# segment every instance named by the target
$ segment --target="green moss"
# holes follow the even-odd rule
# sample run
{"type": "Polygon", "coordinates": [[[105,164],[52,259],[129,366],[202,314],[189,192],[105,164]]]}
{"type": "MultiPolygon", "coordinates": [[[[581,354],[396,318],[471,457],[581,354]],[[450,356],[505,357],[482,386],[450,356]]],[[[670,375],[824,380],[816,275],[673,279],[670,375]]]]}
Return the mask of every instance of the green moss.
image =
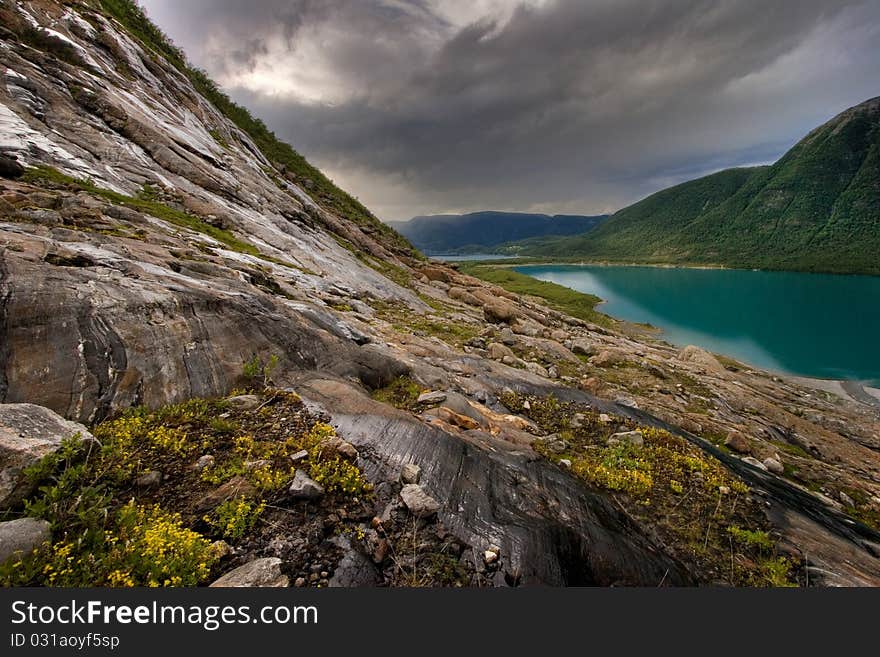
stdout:
{"type": "Polygon", "coordinates": [[[491,265],[462,263],[460,269],[463,273],[476,277],[499,286],[513,293],[541,298],[548,306],[576,318],[604,326],[611,326],[612,319],[595,310],[595,306],[602,300],[594,295],[585,294],[550,282],[541,281],[508,268],[491,265]]]}
{"type": "Polygon", "coordinates": [[[774,546],[774,542],[766,531],[747,530],[731,524],[727,529],[728,533],[739,543],[749,546],[755,547],[762,550],[772,550],[774,546]]]}
{"type": "Polygon", "coordinates": [[[385,387],[375,390],[372,394],[373,399],[396,407],[405,410],[411,410],[416,407],[418,398],[422,392],[422,388],[414,381],[408,377],[404,376],[397,378],[385,387]]]}
{"type": "Polygon", "coordinates": [[[149,195],[129,196],[99,187],[89,180],[76,179],[47,166],[41,166],[27,170],[23,178],[26,182],[55,184],[68,188],[86,192],[105,199],[111,203],[133,209],[163,220],[174,225],[207,235],[234,251],[258,257],[264,257],[256,247],[235,237],[231,232],[211,225],[197,217],[149,198],[149,195]]]}

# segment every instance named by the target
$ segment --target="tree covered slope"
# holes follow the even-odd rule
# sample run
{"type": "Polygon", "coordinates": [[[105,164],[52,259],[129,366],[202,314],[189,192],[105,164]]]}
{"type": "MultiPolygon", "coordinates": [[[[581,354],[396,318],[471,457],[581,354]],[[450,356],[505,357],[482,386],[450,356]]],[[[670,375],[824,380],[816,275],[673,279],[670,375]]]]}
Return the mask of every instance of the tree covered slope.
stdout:
{"type": "Polygon", "coordinates": [[[715,264],[731,266],[834,272],[880,274],[880,97],[851,108],[809,134],[772,166],[726,170],[657,193],[617,213],[595,231],[574,239],[532,242],[525,251],[531,255],[590,258],[629,262],[715,264]]]}
{"type": "Polygon", "coordinates": [[[606,219],[607,215],[592,216],[570,215],[554,215],[488,211],[458,215],[442,215],[420,216],[405,222],[393,222],[388,224],[407,238],[420,249],[428,253],[448,253],[484,251],[506,242],[536,237],[577,235],[590,231],[606,219]]]}

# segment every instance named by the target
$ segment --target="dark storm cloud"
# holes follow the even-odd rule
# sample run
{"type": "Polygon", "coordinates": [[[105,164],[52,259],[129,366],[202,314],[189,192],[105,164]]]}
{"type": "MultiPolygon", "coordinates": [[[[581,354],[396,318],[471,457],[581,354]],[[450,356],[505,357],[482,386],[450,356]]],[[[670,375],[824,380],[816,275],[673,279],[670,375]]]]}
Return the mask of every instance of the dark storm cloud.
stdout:
{"type": "Polygon", "coordinates": [[[500,0],[343,1],[147,0],[148,13],[237,98],[387,220],[428,212],[493,208],[591,212],[612,209],[659,188],[721,167],[771,161],[811,128],[844,108],[880,92],[880,3],[815,0],[759,2],[604,0],[507,2],[500,0]]]}

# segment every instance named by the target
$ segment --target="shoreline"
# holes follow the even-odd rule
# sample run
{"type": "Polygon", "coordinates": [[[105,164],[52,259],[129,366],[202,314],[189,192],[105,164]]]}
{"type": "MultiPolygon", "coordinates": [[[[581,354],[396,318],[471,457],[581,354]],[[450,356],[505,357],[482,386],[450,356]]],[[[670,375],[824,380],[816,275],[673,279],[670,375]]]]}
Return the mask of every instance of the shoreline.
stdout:
{"type": "MultiPolygon", "coordinates": [[[[752,364],[734,355],[708,350],[715,355],[731,359],[754,371],[764,373],[772,377],[778,377],[812,389],[834,394],[841,398],[861,404],[880,412],[880,388],[871,387],[873,382],[845,379],[829,379],[776,370],[752,364]]],[[[696,269],[731,270],[723,267],[674,265],[655,264],[627,265],[608,263],[564,263],[558,262],[500,263],[476,260],[467,262],[468,265],[482,265],[500,268],[510,268],[536,266],[551,266],[565,264],[576,266],[636,266],[678,269],[696,269]]],[[[680,349],[687,345],[680,346],[664,339],[664,328],[652,325],[644,325],[603,312],[598,309],[609,301],[591,294],[601,300],[595,304],[597,311],[619,324],[631,326],[656,334],[655,338],[676,349],[680,349]]],[[[587,294],[576,290],[571,290],[580,294],[587,294]]],[[[743,270],[747,271],[765,271],[763,270],[743,270]]]]}
{"type": "Polygon", "coordinates": [[[589,267],[639,267],[663,269],[674,269],[753,272],[801,274],[843,277],[855,277],[880,278],[880,274],[834,272],[824,271],[809,271],[793,269],[780,269],[753,267],[737,267],[720,264],[694,263],[650,263],[634,261],[630,262],[622,262],[602,260],[531,259],[532,255],[500,257],[496,260],[460,260],[442,261],[452,265],[462,261],[470,264],[503,267],[508,268],[515,267],[560,266],[589,267]],[[515,260],[520,258],[526,262],[504,262],[504,260],[515,260]]]}

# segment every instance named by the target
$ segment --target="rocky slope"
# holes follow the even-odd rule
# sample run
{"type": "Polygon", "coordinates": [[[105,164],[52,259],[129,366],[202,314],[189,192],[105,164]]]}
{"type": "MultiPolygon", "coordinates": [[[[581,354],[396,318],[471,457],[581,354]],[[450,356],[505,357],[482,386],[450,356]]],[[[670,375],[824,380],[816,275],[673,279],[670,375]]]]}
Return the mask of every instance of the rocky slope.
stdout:
{"type": "Polygon", "coordinates": [[[874,98],[851,108],[811,132],[772,166],[727,170],[664,190],[618,212],[598,229],[576,239],[525,242],[522,252],[532,255],[606,259],[620,262],[701,263],[732,266],[844,273],[880,274],[876,253],[880,247],[880,192],[876,183],[880,176],[880,98],[874,98]]]}
{"type": "MultiPolygon", "coordinates": [[[[274,477],[293,454],[271,451],[289,433],[298,435],[322,417],[331,421],[375,491],[361,500],[308,494],[310,483],[294,479],[270,490],[272,521],[241,541],[212,576],[242,565],[252,583],[332,582],[341,583],[642,584],[744,583],[879,584],[880,580],[876,526],[880,505],[880,418],[871,407],[719,360],[693,347],[681,352],[623,325],[600,327],[443,266],[426,264],[400,240],[261,151],[252,138],[197,90],[191,77],[108,12],[109,2],[0,2],[0,152],[0,403],[3,508],[10,520],[35,509],[21,506],[22,469],[59,445],[67,430],[57,429],[50,441],[27,428],[35,404],[94,428],[118,441],[122,425],[100,423],[135,405],[155,408],[196,398],[224,397],[237,387],[252,387],[259,396],[243,412],[223,402],[149,433],[180,432],[214,454],[155,452],[113,480],[117,498],[172,505],[200,528],[203,498],[226,503],[234,479],[199,478],[187,459],[234,457],[227,432],[255,434],[276,461],[253,467],[274,477]],[[401,537],[407,525],[431,538],[419,554],[452,549],[466,573],[460,578],[399,579],[375,532],[401,537]],[[421,468],[419,484],[402,482],[401,471],[412,463],[421,468]],[[767,570],[780,559],[787,565],[779,578],[767,570]],[[357,540],[334,540],[345,527],[357,540]],[[671,476],[664,454],[682,470],[671,476]]],[[[322,472],[324,447],[308,456],[313,477],[322,472]]],[[[46,527],[27,527],[30,536],[45,537],[46,527]]],[[[151,418],[178,418],[179,408],[151,418]]]]}

